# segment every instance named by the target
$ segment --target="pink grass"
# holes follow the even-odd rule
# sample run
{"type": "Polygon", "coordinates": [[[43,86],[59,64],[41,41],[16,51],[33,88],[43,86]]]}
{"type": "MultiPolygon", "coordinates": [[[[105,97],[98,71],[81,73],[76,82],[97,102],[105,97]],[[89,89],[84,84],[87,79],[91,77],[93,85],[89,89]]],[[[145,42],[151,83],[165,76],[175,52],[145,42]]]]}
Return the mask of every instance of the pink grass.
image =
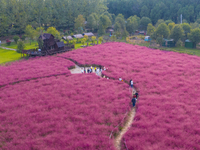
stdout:
{"type": "Polygon", "coordinates": [[[153,50],[145,47],[135,46],[123,43],[108,43],[100,45],[66,53],[60,55],[64,57],[73,59],[77,61],[81,64],[96,64],[103,65],[109,69],[103,72],[106,75],[116,79],[121,78],[128,81],[132,78],[140,93],[140,98],[138,106],[138,110],[132,127],[126,135],[125,137],[129,149],[138,149],[142,150],[149,149],[200,149],[200,104],[200,57],[172,52],[166,52],[158,50],[153,50]]]}
{"type": "Polygon", "coordinates": [[[0,69],[0,86],[15,82],[26,80],[28,80],[32,78],[36,78],[48,76],[63,74],[67,74],[70,75],[70,71],[67,69],[73,66],[75,66],[76,65],[72,62],[63,58],[56,57],[52,56],[47,56],[49,57],[37,58],[33,58],[29,60],[19,61],[20,62],[15,62],[8,66],[1,66],[0,69]]]}
{"type": "Polygon", "coordinates": [[[50,150],[57,149],[88,149],[92,150],[97,149],[114,149],[113,144],[113,139],[109,140],[109,136],[114,127],[121,121],[129,105],[130,98],[130,94],[128,91],[128,86],[124,83],[117,81],[109,80],[100,78],[93,74],[79,74],[81,75],[62,76],[52,77],[29,81],[7,86],[1,88],[0,97],[0,146],[6,149],[46,149],[50,150]]]}

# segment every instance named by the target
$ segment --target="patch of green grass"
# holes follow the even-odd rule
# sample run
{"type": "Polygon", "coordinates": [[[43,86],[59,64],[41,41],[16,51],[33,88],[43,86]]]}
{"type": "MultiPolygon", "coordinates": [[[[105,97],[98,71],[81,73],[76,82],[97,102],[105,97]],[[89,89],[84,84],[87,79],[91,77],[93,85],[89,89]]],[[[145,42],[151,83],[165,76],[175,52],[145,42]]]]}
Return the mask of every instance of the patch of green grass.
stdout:
{"type": "Polygon", "coordinates": [[[180,53],[187,53],[185,54],[200,56],[200,50],[198,49],[191,49],[183,47],[170,47],[172,48],[166,47],[162,47],[160,48],[156,48],[162,50],[172,51],[180,53]]]}
{"type": "MultiPolygon", "coordinates": [[[[38,43],[35,41],[31,42],[31,46],[30,43],[30,41],[25,41],[25,46],[24,50],[26,50],[38,48],[38,43]]],[[[17,44],[14,42],[10,42],[12,43],[8,46],[7,44],[2,44],[3,47],[12,48],[13,49],[17,49],[17,44]]]]}
{"type": "Polygon", "coordinates": [[[0,64],[1,64],[12,61],[19,60],[21,58],[21,54],[16,52],[17,51],[7,50],[0,48],[0,64]]]}

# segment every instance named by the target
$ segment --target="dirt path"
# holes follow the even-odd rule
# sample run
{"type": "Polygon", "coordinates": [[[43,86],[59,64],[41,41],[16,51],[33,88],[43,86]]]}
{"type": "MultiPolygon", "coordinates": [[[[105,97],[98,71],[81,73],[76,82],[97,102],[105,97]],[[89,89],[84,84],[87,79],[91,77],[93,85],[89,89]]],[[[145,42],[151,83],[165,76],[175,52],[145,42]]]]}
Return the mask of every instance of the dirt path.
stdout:
{"type": "Polygon", "coordinates": [[[16,49],[7,48],[7,47],[0,46],[0,48],[3,48],[4,49],[16,51],[16,49]]]}
{"type": "Polygon", "coordinates": [[[116,150],[121,150],[121,142],[124,135],[128,130],[131,126],[133,122],[133,120],[135,116],[136,113],[135,108],[132,108],[130,112],[128,114],[127,120],[124,126],[115,139],[115,143],[114,143],[116,148],[118,149],[116,150]]]}

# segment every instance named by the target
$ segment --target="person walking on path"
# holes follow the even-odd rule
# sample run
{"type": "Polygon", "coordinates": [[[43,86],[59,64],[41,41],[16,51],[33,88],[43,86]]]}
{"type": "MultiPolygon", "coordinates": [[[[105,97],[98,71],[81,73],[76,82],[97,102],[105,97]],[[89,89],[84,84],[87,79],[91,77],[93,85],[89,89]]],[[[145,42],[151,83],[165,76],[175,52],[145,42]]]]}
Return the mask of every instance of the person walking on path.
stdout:
{"type": "Polygon", "coordinates": [[[97,69],[96,66],[94,70],[95,70],[96,73],[97,69]]]}
{"type": "Polygon", "coordinates": [[[1,39],[0,41],[0,47],[1,45],[1,39]]]}
{"type": "Polygon", "coordinates": [[[86,73],[86,70],[84,66],[84,73],[86,73]]]}
{"type": "Polygon", "coordinates": [[[136,98],[132,98],[132,104],[134,108],[136,103],[136,98]]]}
{"type": "Polygon", "coordinates": [[[91,74],[93,71],[93,67],[91,65],[91,74]]]}
{"type": "Polygon", "coordinates": [[[133,88],[133,82],[131,78],[130,83],[131,88],[133,88]]]}
{"type": "Polygon", "coordinates": [[[81,72],[83,75],[84,71],[81,67],[81,72]]]}

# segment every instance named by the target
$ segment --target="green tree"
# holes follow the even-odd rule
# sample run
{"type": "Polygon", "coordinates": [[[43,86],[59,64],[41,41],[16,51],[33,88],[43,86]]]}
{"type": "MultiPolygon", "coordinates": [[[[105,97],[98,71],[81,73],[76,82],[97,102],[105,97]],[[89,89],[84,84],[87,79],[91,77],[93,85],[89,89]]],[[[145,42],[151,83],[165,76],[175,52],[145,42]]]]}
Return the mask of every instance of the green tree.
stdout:
{"type": "Polygon", "coordinates": [[[37,41],[39,49],[42,49],[43,45],[43,40],[40,38],[38,38],[37,41]]]}
{"type": "Polygon", "coordinates": [[[190,23],[191,29],[199,28],[199,24],[196,22],[194,23],[190,23]]]}
{"type": "Polygon", "coordinates": [[[17,52],[19,53],[23,52],[21,51],[25,48],[25,44],[24,43],[20,38],[17,43],[17,52]]]}
{"type": "Polygon", "coordinates": [[[18,40],[20,39],[19,36],[14,36],[13,38],[16,44],[17,44],[18,40]]]}
{"type": "Polygon", "coordinates": [[[170,29],[170,32],[175,25],[175,23],[169,23],[168,25],[169,31],[170,29]]]}
{"type": "Polygon", "coordinates": [[[182,38],[184,34],[184,31],[181,25],[178,24],[174,26],[171,32],[170,38],[171,36],[172,40],[173,38],[175,42],[176,42],[182,38]]]}
{"type": "Polygon", "coordinates": [[[57,31],[55,27],[49,27],[46,32],[53,35],[55,38],[60,40],[61,39],[60,32],[58,30],[57,31]]]}
{"type": "Polygon", "coordinates": [[[128,18],[127,21],[126,27],[127,31],[131,34],[131,33],[135,33],[135,32],[138,27],[138,23],[136,18],[132,16],[128,18]]]}
{"type": "Polygon", "coordinates": [[[99,26],[98,33],[100,36],[104,34],[105,32],[105,31],[102,24],[100,22],[99,26]]]}
{"type": "Polygon", "coordinates": [[[105,29],[109,27],[110,25],[111,27],[111,21],[108,16],[104,15],[103,14],[100,18],[100,23],[99,23],[103,31],[103,33],[105,33],[105,29]]]}
{"type": "Polygon", "coordinates": [[[150,22],[147,27],[147,35],[152,36],[155,31],[155,28],[150,22]]]}
{"type": "Polygon", "coordinates": [[[189,34],[191,30],[191,27],[188,23],[184,23],[181,25],[184,31],[185,37],[187,39],[188,32],[189,34]]]}
{"type": "Polygon", "coordinates": [[[31,25],[27,25],[25,31],[26,38],[27,36],[30,40],[30,46],[31,44],[32,39],[33,40],[36,35],[36,31],[34,29],[31,25]]]}
{"type": "Polygon", "coordinates": [[[119,22],[116,22],[114,26],[114,30],[117,32],[121,32],[121,26],[119,22]]]}
{"type": "Polygon", "coordinates": [[[74,23],[74,28],[80,32],[82,32],[82,28],[83,30],[85,26],[85,17],[84,19],[83,15],[78,15],[78,17],[74,20],[75,24],[74,23]]]}
{"type": "Polygon", "coordinates": [[[141,19],[143,17],[149,17],[149,10],[147,6],[145,4],[141,9],[140,15],[141,19]]]}
{"type": "Polygon", "coordinates": [[[168,25],[170,23],[175,23],[171,20],[167,20],[164,22],[168,25]]]}
{"type": "Polygon", "coordinates": [[[168,37],[170,33],[170,31],[168,27],[165,23],[161,23],[156,29],[157,38],[158,37],[168,38],[168,37]]]}
{"type": "Polygon", "coordinates": [[[140,29],[145,30],[147,30],[147,27],[150,22],[151,24],[151,20],[147,17],[142,17],[142,19],[140,21],[139,26],[140,24],[140,29]]]}
{"type": "Polygon", "coordinates": [[[87,28],[89,28],[93,30],[95,29],[96,24],[95,23],[95,19],[93,15],[92,14],[88,17],[87,21],[87,25],[86,23],[87,28]]]}
{"type": "Polygon", "coordinates": [[[158,27],[159,24],[164,23],[166,22],[162,19],[159,19],[156,24],[155,27],[158,27]]]}
{"type": "Polygon", "coordinates": [[[191,31],[192,32],[188,33],[188,37],[190,41],[196,43],[194,44],[198,44],[200,41],[200,29],[198,28],[194,29],[191,29],[191,31]]]}

